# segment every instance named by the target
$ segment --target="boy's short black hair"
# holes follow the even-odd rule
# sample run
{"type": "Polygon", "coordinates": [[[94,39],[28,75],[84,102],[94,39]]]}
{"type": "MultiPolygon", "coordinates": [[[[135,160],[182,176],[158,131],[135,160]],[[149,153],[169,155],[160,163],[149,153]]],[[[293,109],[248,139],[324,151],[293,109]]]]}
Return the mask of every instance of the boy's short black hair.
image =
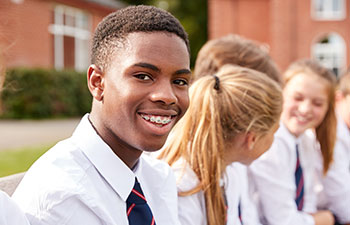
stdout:
{"type": "Polygon", "coordinates": [[[104,71],[109,65],[110,57],[115,52],[116,48],[121,47],[125,38],[129,33],[138,32],[145,32],[164,31],[172,33],[183,39],[190,53],[190,50],[188,36],[183,27],[177,19],[167,11],[151,6],[140,5],[136,6],[131,6],[115,11],[104,18],[98,25],[94,34],[91,53],[91,64],[94,64],[98,66],[104,71]]]}

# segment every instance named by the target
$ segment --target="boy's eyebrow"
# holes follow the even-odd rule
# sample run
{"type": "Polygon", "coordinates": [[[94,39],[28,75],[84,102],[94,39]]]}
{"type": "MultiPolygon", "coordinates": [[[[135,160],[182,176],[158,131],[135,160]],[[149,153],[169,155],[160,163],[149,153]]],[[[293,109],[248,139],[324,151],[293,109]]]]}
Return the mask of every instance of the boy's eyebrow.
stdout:
{"type": "Polygon", "coordinates": [[[157,67],[151,64],[147,63],[146,63],[140,62],[142,63],[137,63],[132,66],[142,67],[145,68],[150,69],[156,72],[160,72],[160,69],[157,67]]]}
{"type": "MultiPolygon", "coordinates": [[[[132,66],[134,66],[150,69],[156,72],[161,72],[161,70],[156,66],[148,63],[140,62],[141,63],[137,63],[132,66]]],[[[190,70],[186,69],[181,69],[177,71],[176,70],[175,75],[184,74],[192,74],[192,72],[190,70]]]]}
{"type": "Polygon", "coordinates": [[[186,69],[182,69],[177,71],[176,70],[175,75],[183,74],[187,74],[191,75],[192,73],[190,70],[186,69]]]}

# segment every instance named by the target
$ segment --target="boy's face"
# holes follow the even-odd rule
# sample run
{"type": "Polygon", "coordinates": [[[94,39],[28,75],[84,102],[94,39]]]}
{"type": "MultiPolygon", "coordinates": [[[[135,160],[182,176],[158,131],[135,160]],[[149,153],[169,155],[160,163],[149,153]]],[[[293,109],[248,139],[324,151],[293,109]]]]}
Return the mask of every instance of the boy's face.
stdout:
{"type": "Polygon", "coordinates": [[[101,83],[102,90],[99,96],[100,109],[97,114],[92,111],[92,116],[94,125],[101,136],[113,150],[122,151],[125,153],[131,150],[134,152],[139,150],[146,151],[154,151],[160,149],[164,144],[171,129],[175,124],[183,115],[187,109],[189,104],[188,87],[191,77],[188,52],[184,41],[176,35],[163,32],[136,32],[128,35],[124,45],[116,50],[116,54],[112,57],[108,70],[103,72],[101,83]]]}

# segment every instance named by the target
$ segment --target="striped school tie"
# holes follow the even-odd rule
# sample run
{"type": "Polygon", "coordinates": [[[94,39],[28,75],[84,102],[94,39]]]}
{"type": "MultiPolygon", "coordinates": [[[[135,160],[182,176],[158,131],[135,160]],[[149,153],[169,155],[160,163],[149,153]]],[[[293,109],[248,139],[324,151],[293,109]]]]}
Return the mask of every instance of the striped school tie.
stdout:
{"type": "Polygon", "coordinates": [[[141,188],[139,183],[135,177],[135,185],[126,201],[127,205],[127,213],[129,224],[130,225],[155,225],[155,221],[150,208],[148,205],[141,188]]]}
{"type": "Polygon", "coordinates": [[[226,214],[225,222],[227,223],[227,218],[228,214],[227,216],[228,209],[228,205],[227,198],[224,186],[221,187],[222,190],[224,202],[225,206],[226,214]]]}
{"type": "Polygon", "coordinates": [[[241,203],[241,199],[239,202],[238,209],[238,213],[239,219],[241,223],[241,225],[243,225],[242,214],[241,203]]]}
{"type": "Polygon", "coordinates": [[[298,209],[300,212],[303,208],[304,200],[304,184],[303,173],[302,168],[300,164],[299,154],[298,145],[296,145],[296,153],[297,157],[296,162],[295,176],[296,190],[296,196],[295,201],[298,209]]]}

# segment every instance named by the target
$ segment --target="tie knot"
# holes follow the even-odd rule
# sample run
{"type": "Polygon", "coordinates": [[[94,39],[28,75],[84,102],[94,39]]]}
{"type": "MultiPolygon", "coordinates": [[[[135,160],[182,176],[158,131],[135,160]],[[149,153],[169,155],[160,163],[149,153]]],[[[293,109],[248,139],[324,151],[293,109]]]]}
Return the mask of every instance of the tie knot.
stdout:
{"type": "Polygon", "coordinates": [[[135,183],[133,188],[126,202],[127,209],[126,207],[129,224],[130,225],[139,225],[143,224],[150,225],[155,225],[155,221],[150,208],[149,207],[145,198],[143,192],[139,183],[135,177],[135,183]]]}
{"type": "Polygon", "coordinates": [[[137,178],[135,178],[135,183],[133,188],[128,198],[127,197],[127,202],[130,203],[139,204],[143,204],[147,203],[146,198],[145,198],[139,182],[138,183],[137,178]]]}

